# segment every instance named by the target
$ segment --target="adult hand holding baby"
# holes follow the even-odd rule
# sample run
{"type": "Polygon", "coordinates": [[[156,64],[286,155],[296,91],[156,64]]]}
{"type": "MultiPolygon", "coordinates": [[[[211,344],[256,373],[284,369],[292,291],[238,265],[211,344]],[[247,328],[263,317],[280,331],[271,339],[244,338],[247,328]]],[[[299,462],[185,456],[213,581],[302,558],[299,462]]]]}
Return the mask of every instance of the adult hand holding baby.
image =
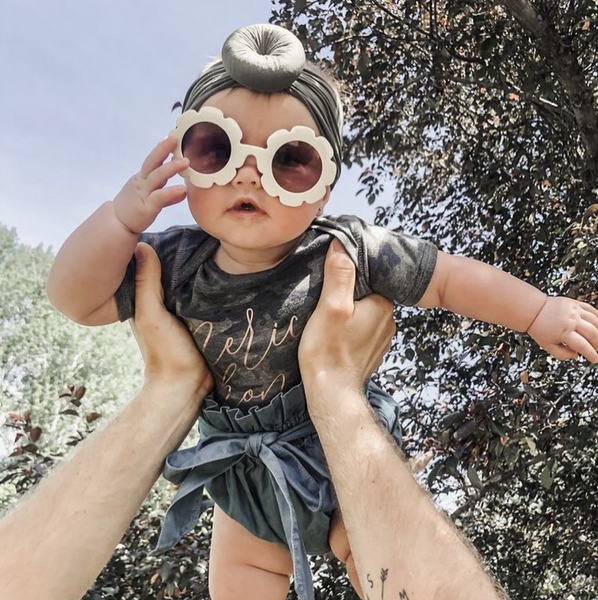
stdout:
{"type": "Polygon", "coordinates": [[[384,355],[388,350],[396,328],[392,319],[393,303],[379,295],[369,295],[365,301],[353,303],[353,292],[355,285],[355,267],[339,242],[335,240],[331,243],[326,259],[322,294],[317,308],[306,325],[299,349],[300,368],[304,382],[314,380],[321,376],[329,377],[332,373],[337,374],[356,389],[360,389],[380,364],[384,355]]]}
{"type": "Polygon", "coordinates": [[[182,323],[171,313],[167,311],[163,303],[163,291],[161,283],[161,264],[155,251],[148,244],[139,243],[135,253],[138,266],[136,276],[136,316],[130,323],[144,361],[146,382],[160,381],[165,384],[187,382],[191,385],[195,382],[201,389],[200,399],[210,392],[214,385],[213,378],[188,331],[182,323]]]}

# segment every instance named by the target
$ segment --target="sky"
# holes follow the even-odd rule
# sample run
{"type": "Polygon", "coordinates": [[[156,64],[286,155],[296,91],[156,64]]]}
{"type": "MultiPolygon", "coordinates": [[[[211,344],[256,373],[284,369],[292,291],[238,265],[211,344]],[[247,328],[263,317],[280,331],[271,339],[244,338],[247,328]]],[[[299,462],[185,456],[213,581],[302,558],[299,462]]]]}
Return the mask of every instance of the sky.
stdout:
{"type": "MultiPolygon", "coordinates": [[[[182,100],[187,89],[204,65],[219,52],[223,42],[234,29],[245,25],[269,21],[271,0],[178,0],[171,2],[152,0],[1,0],[0,23],[0,223],[16,229],[20,241],[32,246],[43,245],[57,251],[67,236],[103,202],[112,199],[130,177],[138,171],[146,155],[172,128],[180,111],[171,112],[172,104],[182,100]]],[[[329,213],[351,213],[373,222],[374,212],[362,196],[356,196],[358,172],[345,170],[328,205],[329,213]]],[[[193,222],[185,203],[164,210],[150,230],[193,222]]]]}

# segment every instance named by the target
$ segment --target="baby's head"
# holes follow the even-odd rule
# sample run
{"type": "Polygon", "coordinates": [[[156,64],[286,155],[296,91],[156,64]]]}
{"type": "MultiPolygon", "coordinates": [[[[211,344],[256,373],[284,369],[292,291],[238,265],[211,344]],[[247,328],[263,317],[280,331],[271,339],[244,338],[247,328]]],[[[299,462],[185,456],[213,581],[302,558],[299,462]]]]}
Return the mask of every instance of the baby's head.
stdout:
{"type": "MultiPolygon", "coordinates": [[[[190,168],[182,173],[187,179],[188,197],[192,214],[203,229],[222,240],[229,228],[251,236],[250,230],[262,219],[278,230],[275,243],[296,239],[321,211],[341,170],[342,110],[340,97],[333,81],[315,66],[306,64],[302,46],[293,34],[274,25],[258,25],[238,30],[229,37],[223,48],[222,59],[210,64],[188,90],[183,105],[183,111],[172,134],[180,140],[175,156],[185,155],[190,161],[190,168]],[[230,216],[235,216],[233,223],[225,223],[230,216]]],[[[229,242],[235,245],[241,242],[242,235],[229,242]]]]}

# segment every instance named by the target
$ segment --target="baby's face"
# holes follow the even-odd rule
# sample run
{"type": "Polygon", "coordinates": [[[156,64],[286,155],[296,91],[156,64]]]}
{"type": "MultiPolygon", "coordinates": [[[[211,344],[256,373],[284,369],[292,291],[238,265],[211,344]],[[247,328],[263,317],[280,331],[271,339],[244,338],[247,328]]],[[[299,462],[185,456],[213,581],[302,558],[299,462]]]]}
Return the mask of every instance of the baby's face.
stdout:
{"type": "MultiPolygon", "coordinates": [[[[283,205],[278,198],[266,194],[261,183],[261,176],[254,157],[249,155],[230,183],[223,185],[214,185],[207,189],[197,187],[187,181],[187,193],[190,210],[199,226],[229,248],[251,253],[257,251],[277,261],[286,254],[297,238],[303,234],[328,199],[329,190],[321,200],[310,204],[304,203],[297,207],[283,205]]],[[[235,120],[243,132],[242,143],[265,148],[267,138],[274,132],[280,130],[290,130],[297,125],[309,127],[319,135],[317,126],[307,108],[298,100],[287,94],[264,95],[241,88],[221,91],[210,98],[204,105],[218,108],[225,116],[235,120]]]]}

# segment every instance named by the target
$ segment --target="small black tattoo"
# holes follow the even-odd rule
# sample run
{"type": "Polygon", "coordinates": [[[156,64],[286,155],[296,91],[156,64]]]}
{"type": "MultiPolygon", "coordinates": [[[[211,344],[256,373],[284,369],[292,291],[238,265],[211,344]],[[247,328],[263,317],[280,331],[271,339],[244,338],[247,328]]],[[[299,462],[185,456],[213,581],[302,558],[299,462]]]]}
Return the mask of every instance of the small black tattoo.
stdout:
{"type": "MultiPolygon", "coordinates": [[[[389,568],[381,568],[379,577],[381,583],[380,600],[384,600],[385,584],[388,579],[389,573],[389,568]]],[[[410,600],[407,590],[404,587],[399,593],[398,600],[410,600]]],[[[369,585],[371,591],[374,587],[374,582],[369,572],[368,574],[367,572],[366,579],[369,585]]],[[[370,594],[365,593],[365,600],[371,600],[370,594]]],[[[377,593],[376,596],[377,599],[377,593]]]]}
{"type": "Polygon", "coordinates": [[[382,584],[381,595],[381,600],[384,600],[384,585],[386,580],[388,576],[389,569],[387,567],[386,569],[382,568],[381,567],[380,578],[382,584]]]}

